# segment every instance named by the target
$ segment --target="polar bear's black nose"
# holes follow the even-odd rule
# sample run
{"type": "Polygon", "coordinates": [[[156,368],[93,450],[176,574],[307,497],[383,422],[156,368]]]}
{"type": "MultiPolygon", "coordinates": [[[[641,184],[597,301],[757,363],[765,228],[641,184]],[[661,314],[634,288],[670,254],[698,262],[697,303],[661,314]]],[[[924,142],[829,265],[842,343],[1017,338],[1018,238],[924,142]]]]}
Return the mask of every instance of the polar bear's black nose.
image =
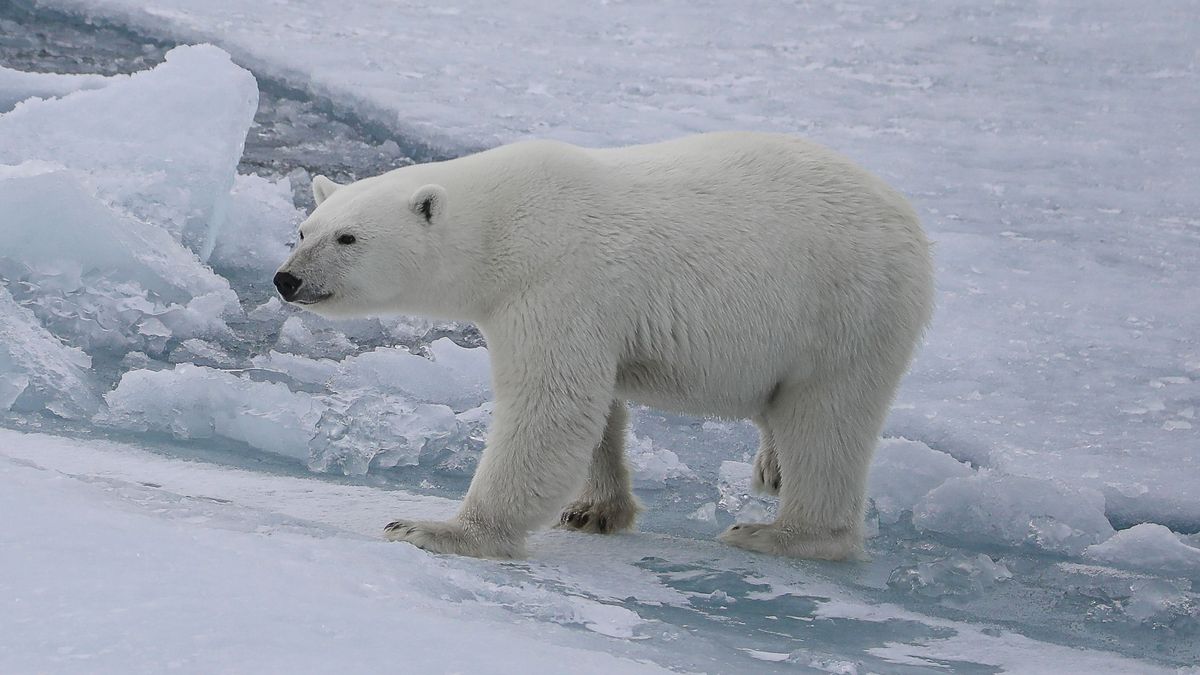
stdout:
{"type": "Polygon", "coordinates": [[[273,277],[273,282],[283,299],[289,301],[293,299],[302,284],[302,280],[287,272],[279,272],[273,277]]]}

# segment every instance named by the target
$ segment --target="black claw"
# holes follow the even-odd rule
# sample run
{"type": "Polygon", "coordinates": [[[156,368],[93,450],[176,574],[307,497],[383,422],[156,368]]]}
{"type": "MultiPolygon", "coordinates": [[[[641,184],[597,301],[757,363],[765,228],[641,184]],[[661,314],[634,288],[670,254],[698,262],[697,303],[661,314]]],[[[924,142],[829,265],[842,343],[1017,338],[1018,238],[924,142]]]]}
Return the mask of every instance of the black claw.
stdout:
{"type": "Polygon", "coordinates": [[[774,479],[776,480],[772,481],[772,486],[774,490],[778,491],[781,487],[781,479],[774,479]]]}
{"type": "Polygon", "coordinates": [[[563,513],[560,520],[563,524],[578,528],[583,528],[588,522],[590,517],[587,511],[569,511],[563,513]]]}
{"type": "Polygon", "coordinates": [[[605,516],[601,516],[598,518],[597,525],[599,532],[604,532],[608,531],[608,520],[605,516]]]}

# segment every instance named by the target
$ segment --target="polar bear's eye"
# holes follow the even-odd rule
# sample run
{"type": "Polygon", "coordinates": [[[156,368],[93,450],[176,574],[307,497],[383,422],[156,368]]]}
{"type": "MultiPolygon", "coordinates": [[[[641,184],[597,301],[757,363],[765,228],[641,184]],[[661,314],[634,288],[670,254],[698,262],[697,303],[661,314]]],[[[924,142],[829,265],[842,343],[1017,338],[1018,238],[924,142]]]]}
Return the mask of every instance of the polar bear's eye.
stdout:
{"type": "Polygon", "coordinates": [[[355,243],[356,239],[353,235],[345,234],[339,236],[337,240],[339,244],[347,245],[355,243]]]}
{"type": "Polygon", "coordinates": [[[300,232],[299,235],[299,239],[302,241],[304,239],[304,235],[303,232],[300,232]]]}

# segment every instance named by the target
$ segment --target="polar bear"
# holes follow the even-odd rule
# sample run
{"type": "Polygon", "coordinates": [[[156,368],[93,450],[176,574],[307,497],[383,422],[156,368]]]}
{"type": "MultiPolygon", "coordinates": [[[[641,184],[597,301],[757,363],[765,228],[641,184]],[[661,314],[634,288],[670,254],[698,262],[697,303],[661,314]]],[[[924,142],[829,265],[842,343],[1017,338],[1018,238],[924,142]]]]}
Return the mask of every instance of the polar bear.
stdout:
{"type": "Polygon", "coordinates": [[[273,279],[283,298],[328,318],[399,312],[475,322],[489,344],[495,395],[494,422],[480,463],[458,514],[448,522],[397,520],[385,527],[385,536],[435,552],[497,558],[522,557],[528,532],[557,520],[560,527],[602,534],[629,529],[639,509],[623,454],[627,400],[682,413],[752,420],[762,434],[753,479],[755,489],[781,497],[777,520],[771,523],[737,524],[720,535],[723,542],[754,551],[801,558],[848,559],[861,551],[866,472],[890,402],[931,314],[933,289],[930,248],[917,217],[903,198],[878,179],[827,149],[784,135],[729,132],[616,149],[588,149],[551,141],[526,141],[448,161],[410,166],[340,187],[319,175],[312,183],[317,208],[300,226],[300,242],[273,279]]]}

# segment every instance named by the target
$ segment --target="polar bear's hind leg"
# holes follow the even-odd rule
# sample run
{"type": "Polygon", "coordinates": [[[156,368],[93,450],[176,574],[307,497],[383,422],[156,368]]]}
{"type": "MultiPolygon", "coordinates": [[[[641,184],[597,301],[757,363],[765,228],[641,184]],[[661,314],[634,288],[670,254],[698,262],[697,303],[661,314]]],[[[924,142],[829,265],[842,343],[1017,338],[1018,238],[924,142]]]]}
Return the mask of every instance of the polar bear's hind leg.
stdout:
{"type": "Polygon", "coordinates": [[[770,430],[763,418],[755,418],[755,422],[759,429],[760,435],[760,446],[755,456],[752,477],[752,490],[757,493],[767,495],[777,496],[781,490],[782,478],[775,442],[770,430]]]}
{"type": "Polygon", "coordinates": [[[855,558],[861,553],[864,495],[868,468],[895,382],[871,382],[865,377],[828,377],[817,381],[790,384],[782,389],[763,415],[766,431],[774,445],[781,476],[779,517],[771,524],[735,524],[719,537],[734,546],[770,554],[802,558],[841,560],[855,558]]]}

